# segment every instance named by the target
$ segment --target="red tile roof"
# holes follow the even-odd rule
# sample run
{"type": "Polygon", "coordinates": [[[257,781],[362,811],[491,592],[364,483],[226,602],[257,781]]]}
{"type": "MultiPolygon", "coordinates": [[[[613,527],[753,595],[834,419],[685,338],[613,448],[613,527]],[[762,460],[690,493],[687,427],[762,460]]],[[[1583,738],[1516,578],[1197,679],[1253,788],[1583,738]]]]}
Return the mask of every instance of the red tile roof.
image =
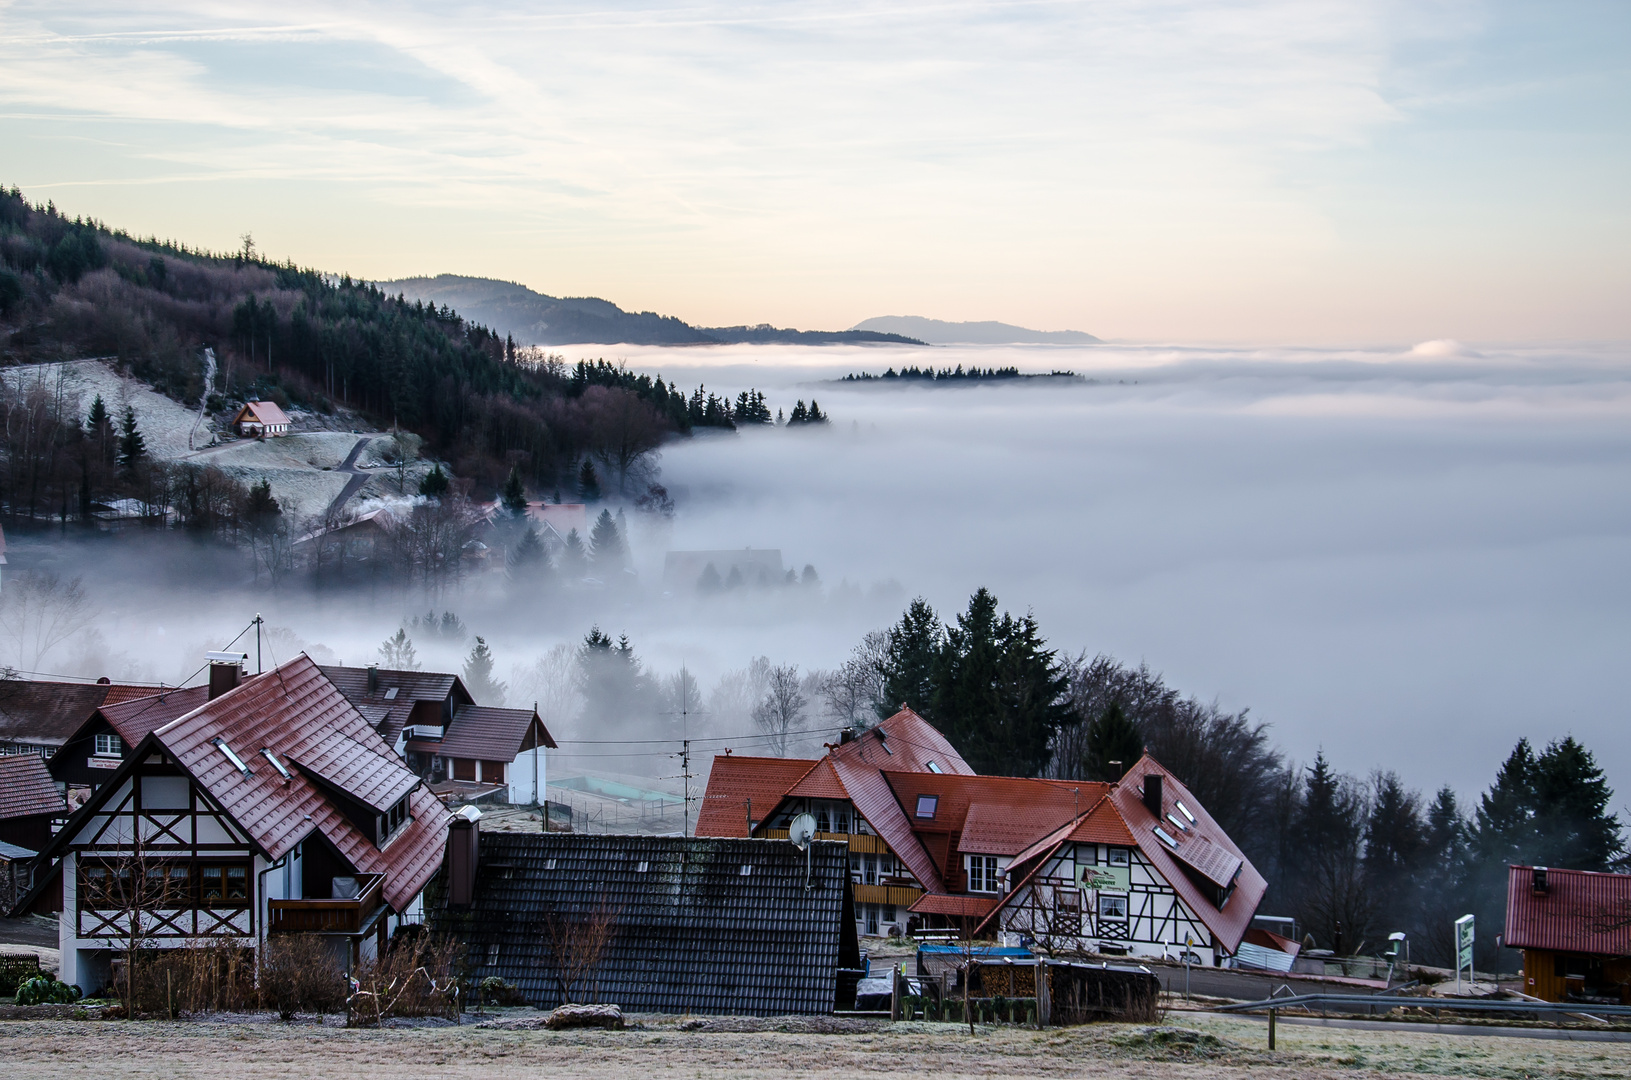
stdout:
{"type": "Polygon", "coordinates": [[[1503,943],[1510,947],[1610,957],[1631,956],[1631,875],[1546,868],[1546,895],[1536,895],[1533,887],[1534,867],[1510,865],[1503,943]]]}
{"type": "Polygon", "coordinates": [[[73,735],[98,707],[107,701],[152,695],[159,690],[155,687],[118,686],[105,683],[77,683],[0,679],[0,741],[49,746],[60,745],[73,735]]]}
{"type": "Polygon", "coordinates": [[[849,796],[829,759],[824,757],[817,760],[790,790],[785,793],[787,797],[847,800],[849,796]]]}
{"type": "Polygon", "coordinates": [[[942,915],[983,919],[995,910],[1001,898],[996,896],[984,897],[938,893],[924,893],[908,910],[913,913],[942,915]]]}
{"type": "Polygon", "coordinates": [[[37,752],[0,757],[0,820],[49,814],[67,814],[67,806],[64,798],[53,783],[44,759],[37,752]]]}
{"type": "Polygon", "coordinates": [[[816,762],[806,759],[771,758],[721,754],[713,759],[707,786],[697,818],[696,835],[704,837],[748,837],[748,818],[761,823],[782,800],[784,795],[816,762]]]}
{"type": "Polygon", "coordinates": [[[127,698],[117,703],[105,703],[92,717],[93,722],[98,716],[107,722],[128,746],[134,747],[150,732],[203,705],[208,701],[208,685],[171,690],[149,696],[127,698]]]}
{"type": "Polygon", "coordinates": [[[915,833],[952,833],[957,852],[1012,856],[1070,821],[1104,794],[1107,784],[1043,779],[897,772],[889,769],[884,773],[915,833]],[[919,796],[930,796],[936,799],[935,813],[929,819],[916,816],[919,796]]]}
{"type": "Polygon", "coordinates": [[[280,424],[287,425],[291,423],[290,419],[277,404],[267,401],[246,402],[234,419],[234,423],[243,421],[246,415],[255,421],[268,425],[280,424]]]}
{"type": "Polygon", "coordinates": [[[309,658],[303,655],[238,687],[151,734],[272,859],[280,858],[314,830],[321,831],[360,873],[385,873],[384,897],[400,912],[439,869],[450,815],[430,791],[414,777],[357,710],[309,658]],[[380,849],[358,831],[327,793],[307,775],[308,771],[370,806],[381,808],[410,790],[411,820],[380,849]],[[269,748],[291,771],[293,778],[285,782],[260,752],[269,748]],[[222,739],[252,770],[245,777],[214,742],[222,739]]]}
{"type": "Polygon", "coordinates": [[[1186,906],[1207,926],[1229,954],[1235,953],[1267,889],[1267,882],[1189,790],[1176,777],[1147,754],[1111,790],[1108,796],[1145,856],[1182,899],[1186,906]],[[1215,870],[1217,860],[1228,855],[1240,860],[1234,891],[1221,911],[1184,870],[1183,863],[1193,859],[1215,870]],[[1158,820],[1142,803],[1143,777],[1154,773],[1163,777],[1162,817],[1158,820]],[[1184,816],[1174,806],[1180,800],[1197,818],[1188,831],[1179,834],[1164,815],[1169,812],[1184,816]],[[1153,831],[1158,825],[1178,840],[1180,858],[1153,831]]]}
{"type": "Polygon", "coordinates": [[[543,745],[554,749],[556,744],[532,709],[514,709],[461,705],[455,711],[454,717],[441,740],[413,740],[407,743],[407,749],[447,757],[512,762],[521,750],[532,724],[537,721],[543,733],[543,745]]]}

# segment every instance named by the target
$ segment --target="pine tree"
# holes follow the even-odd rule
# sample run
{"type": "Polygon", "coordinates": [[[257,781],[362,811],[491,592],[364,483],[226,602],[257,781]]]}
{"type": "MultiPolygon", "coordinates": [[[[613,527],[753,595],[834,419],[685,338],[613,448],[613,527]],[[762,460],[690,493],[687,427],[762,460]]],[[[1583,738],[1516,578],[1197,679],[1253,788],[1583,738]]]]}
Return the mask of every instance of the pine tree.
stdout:
{"type": "Polygon", "coordinates": [[[563,579],[570,581],[580,581],[586,572],[588,564],[588,553],[578,530],[574,528],[569,530],[559,556],[558,568],[563,579]]]}
{"type": "Polygon", "coordinates": [[[581,500],[586,503],[597,502],[601,497],[601,491],[598,476],[591,462],[587,458],[582,462],[578,478],[578,493],[581,500]]]}
{"type": "Polygon", "coordinates": [[[271,491],[269,480],[263,479],[249,488],[245,508],[247,516],[252,519],[262,519],[281,514],[281,507],[271,491]]]}
{"type": "Polygon", "coordinates": [[[119,443],[119,459],[121,466],[127,470],[133,470],[138,462],[146,455],[145,439],[137,427],[137,422],[133,407],[127,406],[122,423],[122,433],[119,443]]]}
{"type": "Polygon", "coordinates": [[[920,597],[910,603],[900,622],[887,631],[882,677],[882,703],[878,710],[880,719],[887,719],[903,704],[927,716],[933,703],[936,679],[946,634],[937,614],[927,601],[920,597]]]}
{"type": "Polygon", "coordinates": [[[512,583],[527,586],[535,586],[545,578],[550,568],[549,554],[536,527],[529,526],[524,535],[507,553],[506,564],[506,573],[512,583]]]}
{"type": "Polygon", "coordinates": [[[117,444],[112,420],[101,396],[97,395],[94,399],[87,418],[87,434],[95,446],[99,459],[105,464],[110,465],[114,463],[117,444]]]}
{"type": "Polygon", "coordinates": [[[1128,717],[1119,700],[1114,700],[1089,726],[1086,739],[1087,743],[1083,772],[1085,779],[1111,782],[1118,781],[1143,755],[1143,740],[1136,723],[1128,717]]]}
{"type": "Polygon", "coordinates": [[[524,483],[517,465],[513,465],[503,488],[501,498],[502,507],[514,517],[519,518],[527,511],[527,501],[524,483]]]}
{"type": "Polygon", "coordinates": [[[441,470],[440,465],[436,463],[431,471],[421,480],[419,491],[421,495],[430,498],[440,498],[446,495],[450,488],[450,482],[446,473],[441,470]]]}
{"type": "Polygon", "coordinates": [[[699,592],[706,594],[716,593],[723,590],[723,580],[712,562],[709,562],[699,576],[696,586],[699,592]]]}
{"type": "Polygon", "coordinates": [[[478,635],[463,668],[463,683],[478,704],[501,708],[504,704],[508,685],[493,678],[494,661],[490,649],[483,637],[478,635]]]}
{"type": "Polygon", "coordinates": [[[626,549],[616,523],[608,510],[603,508],[592,529],[589,549],[591,561],[599,568],[618,569],[623,565],[626,549]]]}

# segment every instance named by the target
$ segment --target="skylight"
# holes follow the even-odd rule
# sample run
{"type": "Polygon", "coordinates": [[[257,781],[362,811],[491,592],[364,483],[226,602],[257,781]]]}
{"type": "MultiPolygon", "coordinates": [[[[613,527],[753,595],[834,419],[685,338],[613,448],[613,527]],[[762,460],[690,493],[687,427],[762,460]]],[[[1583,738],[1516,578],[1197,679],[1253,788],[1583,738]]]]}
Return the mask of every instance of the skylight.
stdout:
{"type": "Polygon", "coordinates": [[[384,696],[386,700],[394,700],[399,692],[400,687],[391,687],[386,692],[384,696]]]}
{"type": "Polygon", "coordinates": [[[1188,831],[1188,825],[1175,814],[1169,813],[1165,817],[1181,831],[1188,831]]]}
{"type": "Polygon", "coordinates": [[[1175,804],[1178,810],[1192,823],[1196,822],[1196,817],[1185,805],[1182,801],[1176,801],[1175,804]]]}
{"type": "MultiPolygon", "coordinates": [[[[260,752],[263,757],[269,762],[282,778],[283,780],[288,781],[292,780],[292,775],[269,748],[263,748],[260,752]]],[[[225,749],[224,743],[222,748],[225,749]]]]}
{"type": "Polygon", "coordinates": [[[920,795],[917,800],[916,809],[916,817],[920,819],[933,819],[937,808],[938,797],[934,795],[920,795]]]}
{"type": "Polygon", "coordinates": [[[1178,847],[1178,841],[1161,827],[1157,825],[1153,831],[1161,840],[1174,850],[1178,847]]]}
{"type": "Polygon", "coordinates": [[[941,774],[943,771],[939,765],[933,760],[928,760],[926,763],[926,767],[930,773],[941,774]]]}
{"type": "Polygon", "coordinates": [[[248,766],[226,743],[222,738],[216,737],[211,743],[219,748],[237,770],[247,777],[252,775],[252,771],[248,766]]]}

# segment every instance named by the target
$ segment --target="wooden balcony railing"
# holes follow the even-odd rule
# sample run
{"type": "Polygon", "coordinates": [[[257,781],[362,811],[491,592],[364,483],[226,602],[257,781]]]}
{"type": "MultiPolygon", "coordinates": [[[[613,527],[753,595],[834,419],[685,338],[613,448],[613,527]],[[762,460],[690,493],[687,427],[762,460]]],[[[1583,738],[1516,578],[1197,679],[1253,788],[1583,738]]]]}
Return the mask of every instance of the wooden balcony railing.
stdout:
{"type": "Polygon", "coordinates": [[[359,875],[359,896],[353,899],[321,899],[269,900],[269,932],[342,933],[358,933],[381,903],[383,875],[359,875]]]}

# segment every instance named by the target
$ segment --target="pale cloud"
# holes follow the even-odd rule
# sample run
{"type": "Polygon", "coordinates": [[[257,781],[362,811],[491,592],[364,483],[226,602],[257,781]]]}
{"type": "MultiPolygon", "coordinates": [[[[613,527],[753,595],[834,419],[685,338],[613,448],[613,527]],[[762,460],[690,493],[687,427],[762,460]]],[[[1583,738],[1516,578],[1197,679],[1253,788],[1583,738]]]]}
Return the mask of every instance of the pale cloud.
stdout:
{"type": "Polygon", "coordinates": [[[1497,253],[1455,249],[1434,221],[1383,237],[1364,218],[1456,195],[1416,189],[1399,138],[1432,139],[1427,113],[1531,92],[1519,73],[1469,81],[1451,59],[1487,30],[1481,5],[1361,2],[1125,3],[530,5],[13,4],[0,11],[0,173],[40,197],[76,185],[86,210],[145,232],[246,231],[297,260],[382,277],[447,269],[519,279],[546,291],[598,295],[707,323],[768,320],[818,326],[845,325],[884,309],[958,318],[989,317],[1147,337],[1613,336],[1625,328],[1612,299],[1627,270],[1610,255],[1617,226],[1591,236],[1548,236],[1536,207],[1497,205],[1484,212],[1497,253]],[[1534,244],[1586,247],[1567,274],[1548,274],[1532,259],[1534,244]],[[1372,172],[1405,190],[1370,191],[1372,172]]]}

